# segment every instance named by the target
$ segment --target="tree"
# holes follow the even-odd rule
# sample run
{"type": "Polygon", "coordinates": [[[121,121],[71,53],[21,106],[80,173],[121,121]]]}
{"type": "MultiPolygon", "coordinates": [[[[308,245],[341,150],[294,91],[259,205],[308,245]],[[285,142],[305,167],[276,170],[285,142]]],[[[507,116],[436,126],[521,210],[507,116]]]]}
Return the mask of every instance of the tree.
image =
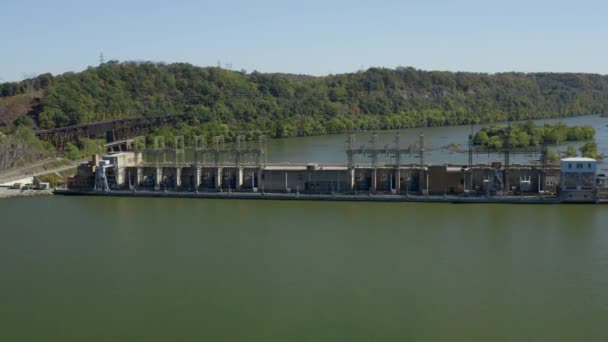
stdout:
{"type": "Polygon", "coordinates": [[[576,157],[577,155],[577,151],[575,147],[571,145],[569,145],[565,153],[566,157],[576,157]]]}
{"type": "Polygon", "coordinates": [[[474,138],[474,144],[477,145],[483,146],[487,146],[490,139],[488,135],[485,131],[481,131],[477,133],[474,138]]]}
{"type": "Polygon", "coordinates": [[[589,158],[598,159],[598,148],[597,143],[593,142],[586,142],[580,149],[583,156],[589,158]]]}
{"type": "Polygon", "coordinates": [[[570,141],[591,140],[595,135],[595,130],[589,126],[566,126],[560,123],[554,126],[547,124],[543,126],[537,126],[533,123],[529,122],[524,124],[514,124],[509,127],[502,125],[485,126],[480,131],[476,133],[474,140],[475,145],[487,145],[493,137],[498,137],[502,145],[517,148],[522,148],[530,146],[537,146],[542,142],[557,144],[563,141],[570,141]]]}
{"type": "Polygon", "coordinates": [[[38,160],[42,159],[51,155],[50,151],[53,147],[49,143],[45,143],[35,138],[34,133],[31,128],[24,126],[18,126],[9,135],[0,134],[0,170],[19,166],[38,160]]]}
{"type": "Polygon", "coordinates": [[[497,149],[501,149],[503,145],[503,143],[500,137],[498,136],[492,136],[489,140],[488,145],[490,148],[497,149]]]}
{"type": "Polygon", "coordinates": [[[548,149],[546,159],[547,157],[547,162],[552,163],[557,163],[560,159],[560,157],[558,153],[554,150],[549,150],[548,149]]]}
{"type": "Polygon", "coordinates": [[[43,175],[38,177],[39,181],[42,182],[48,182],[51,187],[55,187],[63,183],[63,181],[61,177],[54,173],[50,173],[50,174],[43,175]]]}
{"type": "Polygon", "coordinates": [[[68,159],[75,160],[79,160],[80,156],[80,151],[77,146],[70,142],[68,142],[65,147],[64,150],[64,154],[68,159]]]}

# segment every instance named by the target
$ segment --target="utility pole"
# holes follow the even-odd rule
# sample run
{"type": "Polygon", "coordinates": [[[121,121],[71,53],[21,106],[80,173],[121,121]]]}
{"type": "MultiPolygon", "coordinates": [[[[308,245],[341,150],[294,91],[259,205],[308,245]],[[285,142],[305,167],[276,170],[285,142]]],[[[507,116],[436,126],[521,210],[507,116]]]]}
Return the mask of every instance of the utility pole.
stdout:
{"type": "Polygon", "coordinates": [[[472,123],[471,125],[471,129],[468,139],[468,165],[469,169],[471,169],[473,164],[473,158],[474,140],[473,142],[474,134],[474,127],[472,123]]]}
{"type": "Polygon", "coordinates": [[[394,178],[395,178],[394,186],[396,193],[399,193],[401,184],[400,176],[401,178],[400,168],[401,160],[400,139],[400,134],[398,131],[395,135],[395,155],[394,155],[396,167],[395,170],[395,174],[394,178]]]}
{"type": "Polygon", "coordinates": [[[355,139],[355,134],[351,133],[347,142],[348,142],[347,159],[348,167],[353,169],[354,165],[354,149],[356,138],[355,139]]]}
{"type": "Polygon", "coordinates": [[[27,86],[28,90],[27,90],[29,97],[34,98],[34,84],[36,76],[36,74],[34,73],[23,73],[22,75],[25,81],[26,79],[27,83],[27,86]]]}
{"type": "Polygon", "coordinates": [[[420,133],[419,138],[419,159],[420,167],[423,168],[424,168],[425,160],[424,153],[425,155],[425,143],[424,134],[422,133],[420,133]]]}

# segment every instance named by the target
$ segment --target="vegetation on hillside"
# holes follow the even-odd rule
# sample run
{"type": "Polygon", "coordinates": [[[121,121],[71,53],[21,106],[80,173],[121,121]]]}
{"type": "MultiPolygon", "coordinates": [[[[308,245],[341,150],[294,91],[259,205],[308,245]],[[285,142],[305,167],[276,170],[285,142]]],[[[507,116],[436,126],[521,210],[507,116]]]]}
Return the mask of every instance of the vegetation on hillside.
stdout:
{"type": "MultiPolygon", "coordinates": [[[[273,138],[338,133],[354,130],[398,129],[412,127],[485,123],[590,114],[608,114],[608,76],[584,74],[535,73],[531,74],[515,73],[485,74],[456,72],[424,71],[406,67],[394,69],[374,68],[354,73],[318,77],[284,74],[265,74],[257,72],[232,71],[213,67],[201,68],[186,64],[172,64],[112,61],[77,73],[67,73],[57,76],[45,74],[24,81],[0,84],[0,132],[4,133],[0,141],[0,168],[14,166],[49,154],[49,145],[38,142],[31,134],[32,129],[48,128],[121,118],[170,114],[188,114],[176,128],[163,128],[154,133],[166,135],[168,145],[172,144],[172,135],[185,135],[188,140],[197,135],[224,135],[229,140],[243,131],[263,131],[273,138]]],[[[547,127],[516,127],[507,138],[486,130],[487,138],[476,136],[479,145],[520,147],[538,144],[543,139],[556,143],[572,140],[588,139],[590,131],[574,132],[575,139],[559,125],[550,133],[547,127]]],[[[78,146],[68,145],[65,151],[69,158],[77,159],[99,148],[97,141],[83,141],[78,146]]]]}
{"type": "MultiPolygon", "coordinates": [[[[554,125],[545,124],[540,126],[530,121],[522,124],[485,126],[474,135],[473,141],[476,146],[487,146],[491,148],[498,149],[506,147],[519,148],[523,148],[531,146],[538,146],[544,142],[548,144],[559,144],[568,141],[579,141],[592,140],[595,136],[595,129],[590,126],[567,126],[561,123],[554,125]]],[[[570,154],[573,152],[568,150],[570,154]]]]}
{"type": "Polygon", "coordinates": [[[36,139],[33,132],[29,127],[21,126],[8,134],[0,133],[0,170],[17,167],[38,160],[43,159],[52,155],[53,146],[36,139]]]}
{"type": "Polygon", "coordinates": [[[40,93],[36,94],[24,94],[8,97],[0,97],[0,126],[9,126],[14,123],[18,124],[23,122],[21,120],[30,120],[32,119],[25,116],[29,113],[34,113],[36,108],[39,104],[39,99],[40,93]]]}
{"type": "Polygon", "coordinates": [[[77,161],[86,159],[95,154],[101,154],[105,152],[104,140],[85,139],[81,139],[79,146],[72,143],[68,142],[65,147],[64,152],[65,157],[71,160],[77,161]]]}
{"type": "Polygon", "coordinates": [[[522,73],[481,74],[474,73],[425,71],[408,68],[387,69],[373,68],[363,72],[317,77],[277,74],[247,73],[214,68],[199,68],[188,64],[120,63],[114,61],[77,73],[67,73],[56,77],[46,74],[22,82],[0,84],[0,96],[8,97],[33,92],[41,92],[40,104],[32,114],[37,127],[48,128],[119,118],[180,113],[189,113],[188,125],[196,126],[203,123],[226,124],[229,130],[263,130],[273,137],[300,136],[344,132],[349,130],[396,129],[409,127],[469,124],[608,112],[608,77],[590,74],[522,73]]]}

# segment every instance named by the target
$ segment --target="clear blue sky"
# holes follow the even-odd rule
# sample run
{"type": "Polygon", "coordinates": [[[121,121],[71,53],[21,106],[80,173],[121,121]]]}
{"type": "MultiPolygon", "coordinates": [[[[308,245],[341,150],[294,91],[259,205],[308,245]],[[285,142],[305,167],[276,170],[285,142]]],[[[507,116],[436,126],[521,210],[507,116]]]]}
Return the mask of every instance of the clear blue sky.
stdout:
{"type": "Polygon", "coordinates": [[[197,1],[193,0],[99,1],[13,1],[5,0],[0,6],[0,77],[5,81],[20,80],[25,74],[56,73],[79,70],[98,64],[100,51],[105,55],[105,59],[186,62],[202,66],[232,63],[233,69],[252,71],[301,73],[319,75],[354,71],[372,66],[411,66],[422,69],[483,72],[524,71],[586,72],[608,74],[608,1],[517,0],[409,1],[263,1],[197,1]]]}

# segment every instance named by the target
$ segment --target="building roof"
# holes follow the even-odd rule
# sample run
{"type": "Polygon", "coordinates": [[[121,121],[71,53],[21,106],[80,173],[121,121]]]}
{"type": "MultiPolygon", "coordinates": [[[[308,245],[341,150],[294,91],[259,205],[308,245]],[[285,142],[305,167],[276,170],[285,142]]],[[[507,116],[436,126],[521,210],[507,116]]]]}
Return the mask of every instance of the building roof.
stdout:
{"type": "Polygon", "coordinates": [[[596,160],[591,158],[581,157],[572,157],[568,158],[562,158],[561,161],[566,162],[596,162],[596,160]]]}
{"type": "MultiPolygon", "coordinates": [[[[270,171],[304,171],[308,170],[308,165],[292,165],[278,164],[276,165],[266,165],[263,169],[270,171]]],[[[345,171],[349,169],[347,166],[337,166],[333,165],[327,166],[322,166],[316,165],[318,168],[315,169],[315,171],[323,171],[321,170],[330,171],[345,171]]]]}

